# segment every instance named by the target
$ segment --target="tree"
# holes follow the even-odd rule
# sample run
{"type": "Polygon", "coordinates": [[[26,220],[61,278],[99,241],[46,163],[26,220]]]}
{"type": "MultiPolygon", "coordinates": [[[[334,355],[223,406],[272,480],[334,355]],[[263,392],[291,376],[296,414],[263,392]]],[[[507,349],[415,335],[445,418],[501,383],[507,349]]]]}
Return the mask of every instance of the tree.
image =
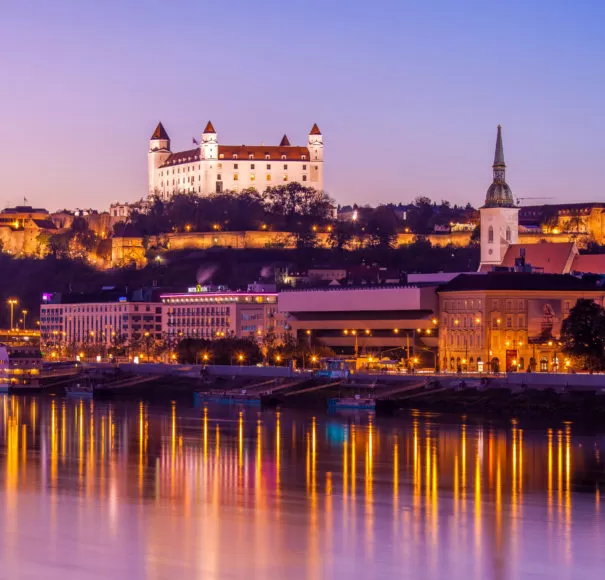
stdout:
{"type": "Polygon", "coordinates": [[[569,316],[562,322],[561,339],[563,346],[563,353],[580,361],[583,367],[592,371],[605,370],[605,309],[590,299],[580,299],[570,311],[569,316]]]}

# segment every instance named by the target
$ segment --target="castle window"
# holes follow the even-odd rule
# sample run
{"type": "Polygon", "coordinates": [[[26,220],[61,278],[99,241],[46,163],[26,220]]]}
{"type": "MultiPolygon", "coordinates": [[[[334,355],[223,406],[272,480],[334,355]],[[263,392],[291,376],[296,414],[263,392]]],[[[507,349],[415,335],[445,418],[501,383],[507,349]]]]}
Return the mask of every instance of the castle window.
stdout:
{"type": "Polygon", "coordinates": [[[288,176],[286,175],[283,176],[283,180],[284,182],[288,181],[288,176]]]}
{"type": "Polygon", "coordinates": [[[282,160],[285,160],[286,159],[286,155],[282,154],[281,157],[282,160]]]}
{"type": "Polygon", "coordinates": [[[305,164],[304,163],[302,167],[303,171],[307,169],[307,165],[305,164]]]}
{"type": "Polygon", "coordinates": [[[238,169],[238,165],[236,162],[234,165],[234,169],[238,170],[236,169],[238,169]]]}
{"type": "Polygon", "coordinates": [[[510,227],[507,227],[506,232],[506,241],[509,242],[511,241],[511,232],[510,227]]]}
{"type": "Polygon", "coordinates": [[[494,239],[494,234],[493,227],[491,226],[489,226],[488,233],[488,243],[493,243],[494,239]]]}
{"type": "Polygon", "coordinates": [[[270,155],[269,154],[265,154],[265,159],[268,160],[270,159],[270,155]]]}
{"type": "Polygon", "coordinates": [[[234,181],[238,181],[239,180],[239,176],[237,173],[233,175],[235,176],[233,177],[234,181]]]}
{"type": "Polygon", "coordinates": [[[255,164],[251,164],[251,170],[254,170],[255,168],[255,164]]]}
{"type": "Polygon", "coordinates": [[[287,170],[288,169],[288,165],[286,164],[284,164],[284,170],[287,170]]]}
{"type": "Polygon", "coordinates": [[[220,155],[219,153],[219,158],[222,159],[224,159],[224,155],[222,152],[220,155]]]}
{"type": "Polygon", "coordinates": [[[302,180],[303,182],[307,181],[307,176],[305,175],[302,176],[302,180]]]}
{"type": "Polygon", "coordinates": [[[301,155],[301,159],[304,160],[306,160],[306,155],[302,154],[304,155],[301,155]]]}
{"type": "Polygon", "coordinates": [[[222,169],[222,163],[218,163],[217,166],[218,169],[222,169]]]}
{"type": "Polygon", "coordinates": [[[271,164],[267,164],[266,169],[269,170],[271,169],[271,164]]]}
{"type": "Polygon", "coordinates": [[[266,180],[269,181],[271,180],[271,175],[269,174],[266,175],[266,180]]]}
{"type": "Polygon", "coordinates": [[[222,176],[221,174],[217,174],[217,180],[220,181],[222,180],[222,176]]]}
{"type": "Polygon", "coordinates": [[[254,155],[253,154],[249,154],[249,159],[252,159],[250,160],[254,159],[254,155]]]}
{"type": "Polygon", "coordinates": [[[253,174],[250,175],[250,180],[253,181],[255,181],[255,175],[253,174]]]}
{"type": "Polygon", "coordinates": [[[233,154],[233,159],[238,159],[238,155],[237,154],[233,154]]]}

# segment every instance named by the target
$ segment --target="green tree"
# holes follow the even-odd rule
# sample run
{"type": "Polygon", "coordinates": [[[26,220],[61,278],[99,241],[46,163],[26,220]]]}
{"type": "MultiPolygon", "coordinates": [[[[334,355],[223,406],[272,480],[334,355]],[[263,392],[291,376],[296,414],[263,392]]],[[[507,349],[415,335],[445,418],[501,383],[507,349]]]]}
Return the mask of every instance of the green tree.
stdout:
{"type": "Polygon", "coordinates": [[[605,310],[593,301],[588,299],[580,299],[570,311],[569,316],[563,321],[561,333],[561,341],[563,345],[563,353],[581,362],[583,368],[594,371],[605,370],[605,310]]]}

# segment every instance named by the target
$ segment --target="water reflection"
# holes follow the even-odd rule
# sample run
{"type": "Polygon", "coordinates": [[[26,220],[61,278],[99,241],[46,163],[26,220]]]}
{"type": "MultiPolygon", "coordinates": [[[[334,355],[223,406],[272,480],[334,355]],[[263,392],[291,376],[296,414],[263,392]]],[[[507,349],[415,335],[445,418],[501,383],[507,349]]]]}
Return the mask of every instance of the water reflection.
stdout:
{"type": "Polygon", "coordinates": [[[332,577],[485,578],[549,577],[600,578],[605,559],[599,542],[602,519],[600,485],[605,479],[599,451],[605,437],[576,435],[572,424],[555,425],[542,431],[529,430],[513,421],[508,429],[464,422],[450,425],[429,416],[417,415],[408,420],[377,420],[367,415],[340,418],[242,408],[194,408],[175,403],[164,409],[146,403],[113,405],[82,401],[1,396],[0,524],[3,530],[0,547],[5,577],[81,578],[89,574],[118,578],[257,577],[328,578],[332,577]]]}

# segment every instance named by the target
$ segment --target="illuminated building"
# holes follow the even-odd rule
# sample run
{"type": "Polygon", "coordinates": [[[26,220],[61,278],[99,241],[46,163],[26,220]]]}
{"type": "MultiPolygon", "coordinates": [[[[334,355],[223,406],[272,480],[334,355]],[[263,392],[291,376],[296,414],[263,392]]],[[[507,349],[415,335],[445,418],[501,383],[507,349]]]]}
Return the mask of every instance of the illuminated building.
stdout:
{"type": "Polygon", "coordinates": [[[186,151],[172,152],[170,139],[162,124],[158,124],[150,140],[148,160],[149,195],[157,193],[166,200],[176,193],[195,193],[205,195],[227,191],[240,191],[251,187],[261,192],[269,186],[286,185],[294,181],[323,191],[323,137],[317,125],[313,125],[308,137],[308,143],[303,146],[292,146],[285,134],[278,145],[219,145],[217,134],[211,122],[208,122],[196,147],[186,151]]]}
{"type": "Polygon", "coordinates": [[[550,372],[563,369],[565,362],[558,342],[562,321],[580,298],[586,298],[604,304],[605,291],[591,282],[567,275],[559,275],[509,272],[491,272],[484,274],[461,274],[438,289],[440,318],[439,355],[442,370],[457,371],[488,371],[487,361],[491,362],[489,370],[526,370],[531,365],[535,371],[550,372]]]}
{"type": "Polygon", "coordinates": [[[113,289],[96,294],[66,295],[44,293],[40,310],[40,331],[42,344],[48,349],[54,347],[58,350],[67,346],[95,345],[107,347],[117,344],[129,346],[145,337],[157,340],[162,339],[162,304],[153,300],[152,294],[144,290],[122,295],[113,289]]]}
{"type": "Polygon", "coordinates": [[[276,291],[266,291],[261,287],[251,286],[248,291],[232,291],[198,285],[189,289],[186,293],[161,294],[163,306],[163,329],[167,336],[179,339],[188,338],[214,339],[228,337],[264,339],[268,334],[273,334],[278,343],[284,340],[289,328],[285,318],[277,309],[278,295],[276,291]]]}

